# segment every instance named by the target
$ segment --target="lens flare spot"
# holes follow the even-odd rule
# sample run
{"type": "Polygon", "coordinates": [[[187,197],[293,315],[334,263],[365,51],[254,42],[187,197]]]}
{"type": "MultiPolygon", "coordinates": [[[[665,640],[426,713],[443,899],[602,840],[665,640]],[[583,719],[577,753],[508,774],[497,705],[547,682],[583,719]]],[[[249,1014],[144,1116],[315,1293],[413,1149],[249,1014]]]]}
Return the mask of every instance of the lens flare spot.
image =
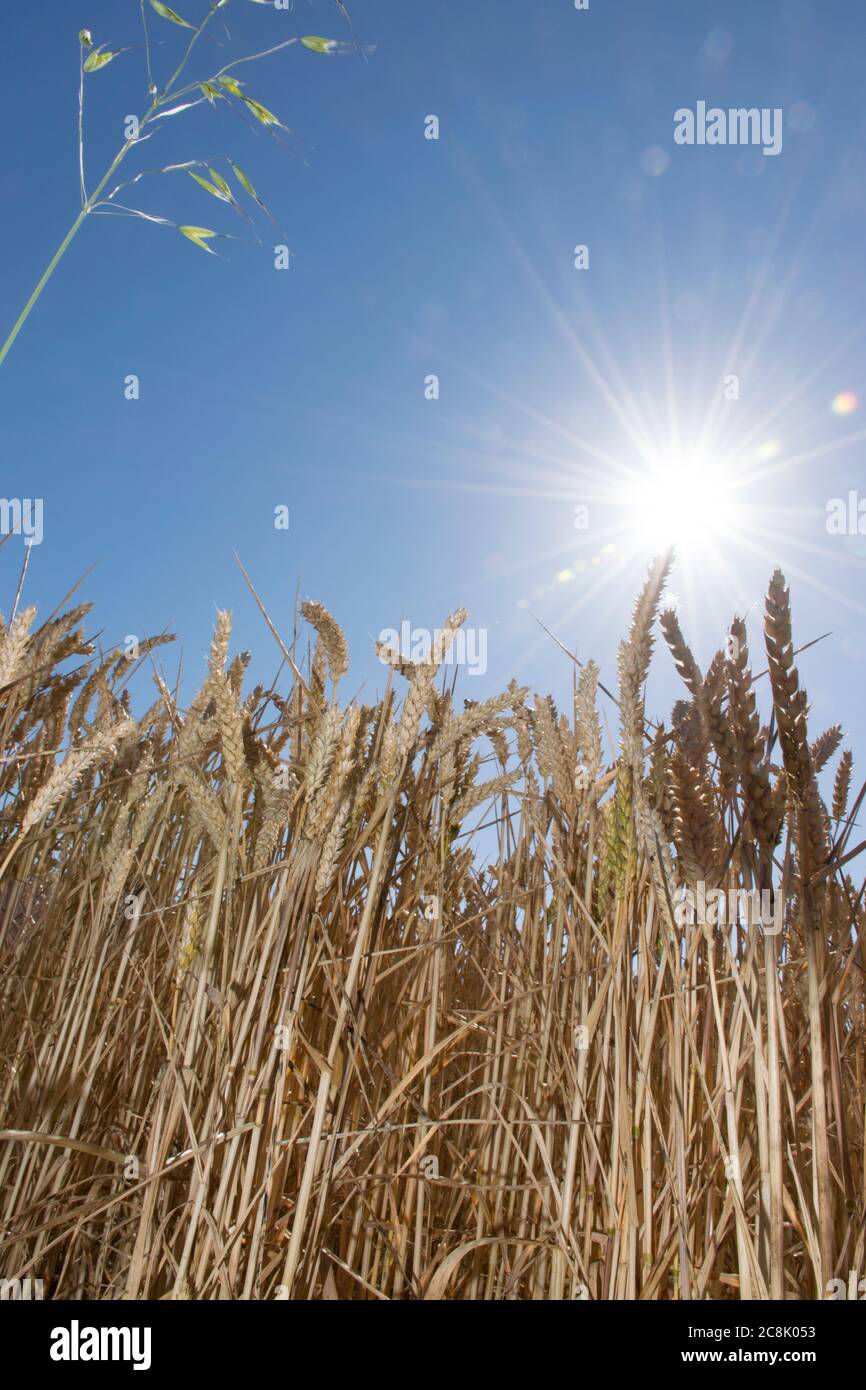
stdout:
{"type": "Polygon", "coordinates": [[[651,177],[659,177],[665,173],[670,164],[670,158],[667,152],[660,146],[651,146],[643,151],[641,158],[641,167],[644,173],[651,177]]]}
{"type": "Polygon", "coordinates": [[[777,439],[768,439],[757,449],[754,456],[757,462],[764,462],[778,456],[781,451],[782,447],[781,441],[777,439]]]}
{"type": "Polygon", "coordinates": [[[841,416],[846,416],[852,414],[858,409],[859,403],[859,399],[856,393],[850,390],[838,393],[834,398],[831,404],[831,409],[834,414],[841,416]]]}

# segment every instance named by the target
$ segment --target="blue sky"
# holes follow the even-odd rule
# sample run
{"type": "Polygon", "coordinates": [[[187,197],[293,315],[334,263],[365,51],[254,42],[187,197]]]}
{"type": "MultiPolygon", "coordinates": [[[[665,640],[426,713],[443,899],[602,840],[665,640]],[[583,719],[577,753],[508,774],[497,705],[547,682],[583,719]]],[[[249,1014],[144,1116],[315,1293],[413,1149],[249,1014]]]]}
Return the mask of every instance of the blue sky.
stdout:
{"type": "MultiPolygon", "coordinates": [[[[296,132],[282,143],[225,104],[183,112],[126,161],[128,174],[198,157],[228,175],[227,156],[244,168],[286,232],[293,266],[277,272],[272,247],[284,239],[263,221],[258,247],[242,223],[181,172],[142,181],[127,194],[145,212],[241,235],[209,257],[171,229],[128,217],[89,217],[0,371],[3,495],[44,498],[45,540],[32,553],[26,593],[46,614],[83,570],[105,644],[168,629],[178,633],[190,682],[200,679],[216,606],[233,608],[237,645],[254,648],[254,673],[269,676],[278,659],[232,556],[239,552],[278,625],[287,631],[296,587],[331,607],[350,638],[355,685],[383,686],[371,641],[401,620],[432,629],[459,603],[487,634],[487,673],[461,677],[462,694],[476,699],[517,679],[564,697],[569,665],[536,623],[537,616],[583,659],[595,655],[612,685],[616,646],[647,563],[666,538],[646,495],[678,449],[693,507],[678,523],[683,553],[670,583],[700,662],[707,664],[733,611],[758,610],[772,568],[781,563],[793,587],[797,640],[834,633],[801,660],[814,708],[813,733],[841,719],[855,747],[862,742],[864,536],[827,534],[827,501],[866,487],[862,460],[866,419],[865,125],[861,99],[866,12],[844,0],[596,1],[583,13],[567,0],[437,0],[436,4],[354,0],[354,30],[374,54],[321,57],[296,46],[242,70],[247,90],[296,132]],[[676,146],[674,111],[706,104],[783,110],[783,149],[773,158],[754,147],[676,146]],[[290,507],[290,531],[273,528],[277,505],[290,507]],[[124,399],[124,379],[139,376],[140,400],[124,399]],[[575,505],[589,506],[589,528],[575,530],[575,505]],[[439,399],[425,400],[425,377],[439,376],[439,399]],[[728,374],[739,377],[739,399],[723,398],[728,374]],[[429,114],[439,117],[439,140],[423,138],[429,114]],[[575,246],[589,247],[589,268],[575,269],[575,246]]],[[[3,9],[4,242],[0,286],[4,336],[79,208],[76,137],[79,28],[114,47],[142,42],[137,0],[51,0],[3,9]]],[[[214,42],[202,40],[190,71],[196,77],[297,33],[347,37],[335,5],[297,0],[292,13],[232,0],[214,42]]],[[[91,187],[122,143],[124,116],[145,110],[144,54],[139,46],[87,78],[86,163],[91,187]]],[[[185,33],[150,14],[157,82],[178,62],[185,33]]],[[[649,705],[657,712],[679,692],[666,652],[659,655],[649,705]]],[[[15,537],[0,552],[7,614],[17,579],[22,544],[15,537]]],[[[178,0],[177,10],[198,22],[206,0],[178,0]]]]}

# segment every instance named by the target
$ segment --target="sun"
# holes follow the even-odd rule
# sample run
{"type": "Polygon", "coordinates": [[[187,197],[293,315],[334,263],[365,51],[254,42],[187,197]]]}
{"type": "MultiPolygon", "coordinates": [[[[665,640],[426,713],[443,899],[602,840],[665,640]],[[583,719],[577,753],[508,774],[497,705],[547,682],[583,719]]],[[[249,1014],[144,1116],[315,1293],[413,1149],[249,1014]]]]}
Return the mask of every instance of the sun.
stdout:
{"type": "Polygon", "coordinates": [[[671,452],[650,459],[633,484],[631,531],[641,543],[662,548],[673,546],[680,555],[696,553],[728,532],[735,523],[736,510],[733,500],[732,480],[727,470],[697,453],[676,453],[671,452]]]}

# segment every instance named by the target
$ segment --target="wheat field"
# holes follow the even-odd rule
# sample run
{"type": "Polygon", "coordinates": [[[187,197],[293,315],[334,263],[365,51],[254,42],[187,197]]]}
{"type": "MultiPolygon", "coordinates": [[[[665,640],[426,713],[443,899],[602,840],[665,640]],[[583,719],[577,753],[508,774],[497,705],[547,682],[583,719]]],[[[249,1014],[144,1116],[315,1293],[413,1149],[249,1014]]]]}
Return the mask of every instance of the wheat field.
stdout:
{"type": "Polygon", "coordinates": [[[84,604],[38,622],[23,609],[0,633],[0,1031],[0,1273],[42,1279],[50,1299],[628,1300],[825,1298],[831,1280],[865,1273],[863,893],[851,879],[861,795],[851,796],[852,761],[837,727],[809,736],[784,576],[771,577],[764,610],[764,651],[749,655],[744,621],[736,617],[705,674],[700,671],[672,610],[660,611],[668,558],[653,565],[619,650],[617,690],[608,692],[594,663],[574,664],[574,696],[567,711],[515,684],[483,704],[461,700],[441,666],[466,613],[448,618],[427,663],[413,666],[394,651],[384,697],[372,707],[341,698],[350,661],[343,632],[321,604],[303,603],[288,637],[269,623],[281,667],[272,687],[246,690],[247,653],[231,656],[231,616],[219,613],[204,686],[185,708],[161,671],[161,638],[104,655],[87,642],[84,604]],[[684,689],[665,724],[644,711],[646,673],[669,647],[684,689]],[[740,905],[723,921],[683,921],[682,894],[721,891],[740,905]],[[128,685],[151,673],[154,704],[137,718],[128,685]],[[773,894],[772,930],[754,918],[755,889],[773,894]]]}

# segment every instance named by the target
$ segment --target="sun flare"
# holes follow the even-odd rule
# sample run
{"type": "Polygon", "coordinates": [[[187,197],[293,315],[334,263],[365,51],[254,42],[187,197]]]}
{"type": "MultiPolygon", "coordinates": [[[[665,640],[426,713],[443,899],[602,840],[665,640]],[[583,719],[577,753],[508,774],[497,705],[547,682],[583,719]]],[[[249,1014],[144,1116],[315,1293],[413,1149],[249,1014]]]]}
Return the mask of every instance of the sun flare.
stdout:
{"type": "Polygon", "coordinates": [[[673,546],[680,554],[693,553],[709,542],[722,536],[734,523],[735,509],[732,501],[730,480],[718,466],[696,454],[668,455],[651,461],[635,488],[633,526],[637,539],[659,547],[673,546]]]}

